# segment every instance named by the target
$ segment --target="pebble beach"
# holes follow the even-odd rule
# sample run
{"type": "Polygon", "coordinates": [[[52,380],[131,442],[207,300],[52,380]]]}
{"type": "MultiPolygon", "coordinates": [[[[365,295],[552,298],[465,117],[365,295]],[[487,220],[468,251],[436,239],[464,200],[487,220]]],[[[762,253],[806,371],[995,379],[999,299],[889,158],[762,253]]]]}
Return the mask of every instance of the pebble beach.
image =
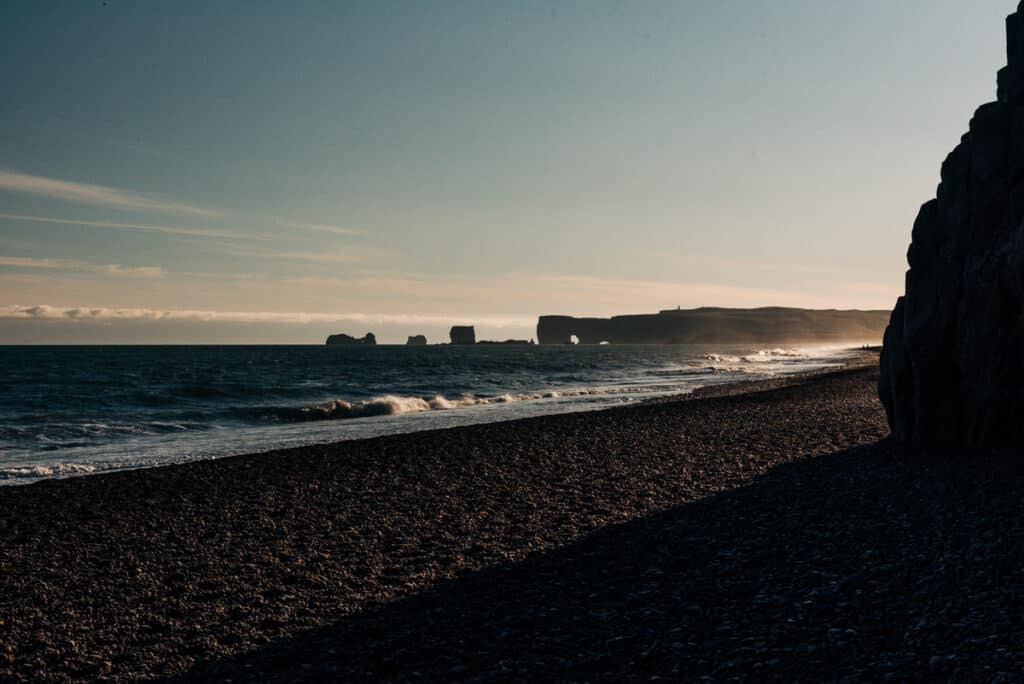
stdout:
{"type": "Polygon", "coordinates": [[[368,439],[0,489],[0,680],[292,681],[296,680],[481,681],[505,678],[567,681],[695,679],[1020,681],[1024,663],[1024,486],[992,465],[972,468],[923,462],[895,452],[877,395],[877,354],[844,370],[699,392],[684,398],[616,408],[368,439]]]}

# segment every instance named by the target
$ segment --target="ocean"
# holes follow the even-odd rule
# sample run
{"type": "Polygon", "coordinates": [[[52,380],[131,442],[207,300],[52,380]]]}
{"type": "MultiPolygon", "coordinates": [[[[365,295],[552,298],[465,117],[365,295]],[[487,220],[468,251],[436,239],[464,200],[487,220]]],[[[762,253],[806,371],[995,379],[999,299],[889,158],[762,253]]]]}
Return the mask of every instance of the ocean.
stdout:
{"type": "Polygon", "coordinates": [[[608,407],[692,392],[696,388],[838,366],[857,353],[850,346],[766,348],[714,345],[620,346],[379,346],[50,346],[0,347],[0,371],[5,382],[0,395],[0,485],[22,484],[42,479],[169,464],[309,444],[608,407]]]}

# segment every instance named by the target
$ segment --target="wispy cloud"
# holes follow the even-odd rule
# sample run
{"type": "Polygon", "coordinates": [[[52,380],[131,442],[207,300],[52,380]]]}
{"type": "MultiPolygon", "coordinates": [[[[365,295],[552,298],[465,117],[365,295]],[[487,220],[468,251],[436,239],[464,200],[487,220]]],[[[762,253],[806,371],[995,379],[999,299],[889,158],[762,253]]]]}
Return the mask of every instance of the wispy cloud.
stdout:
{"type": "Polygon", "coordinates": [[[124,277],[154,279],[164,277],[164,272],[160,267],[144,266],[126,266],[119,264],[98,264],[68,259],[22,257],[0,256],[0,266],[5,266],[18,268],[56,270],[84,272],[116,277],[124,277]]]}
{"type": "Polygon", "coordinates": [[[329,265],[368,266],[394,261],[397,257],[397,253],[384,249],[360,245],[351,245],[318,251],[271,249],[254,245],[242,245],[220,242],[203,244],[204,249],[212,247],[221,253],[233,256],[266,260],[298,262],[329,265]]]}
{"type": "Polygon", "coordinates": [[[94,272],[115,277],[124,277],[154,279],[164,278],[164,273],[163,269],[159,267],[143,266],[125,266],[118,264],[104,264],[91,267],[94,272]]]}
{"type": "Polygon", "coordinates": [[[320,252],[291,251],[265,252],[258,255],[266,258],[322,264],[329,264],[350,265],[374,263],[393,255],[385,250],[370,248],[348,248],[348,249],[320,252]]]}
{"type": "Polygon", "coordinates": [[[681,254],[668,252],[639,251],[632,255],[644,259],[665,261],[689,264],[708,265],[722,269],[726,268],[744,271],[754,270],[793,273],[807,273],[814,274],[842,272],[846,273],[855,271],[853,269],[826,263],[818,264],[802,264],[784,263],[768,260],[761,261],[741,260],[694,254],[681,254]]]}
{"type": "Polygon", "coordinates": [[[120,140],[109,138],[98,138],[98,140],[104,143],[115,147],[149,155],[158,156],[165,156],[168,152],[156,148],[144,145],[126,142],[120,140]]]}
{"type": "Polygon", "coordinates": [[[315,223],[317,224],[283,221],[276,221],[277,225],[288,228],[350,236],[357,235],[362,235],[361,231],[350,228],[335,225],[315,223]]]}
{"type": "Polygon", "coordinates": [[[97,205],[114,208],[174,212],[207,217],[218,216],[220,212],[196,206],[141,194],[132,191],[105,186],[54,179],[11,171],[0,170],[0,190],[38,195],[60,200],[97,205]]]}
{"type": "MultiPolygon", "coordinates": [[[[379,313],[322,313],[300,312],[260,312],[193,310],[163,310],[135,308],[78,307],[7,305],[0,307],[0,319],[38,320],[125,321],[189,321],[245,323],[287,323],[298,324],[343,322],[366,324],[422,324],[449,325],[454,318],[450,316],[387,314],[379,313]]],[[[473,320],[480,324],[498,327],[523,326],[533,326],[535,318],[509,317],[480,317],[473,320]]]]}
{"type": "Polygon", "coordinates": [[[134,230],[197,237],[203,237],[227,239],[266,240],[271,239],[266,236],[253,235],[216,230],[198,229],[170,226],[110,222],[35,216],[0,213],[0,219],[7,219],[31,222],[53,224],[86,226],[122,230],[134,230]]]}
{"type": "Polygon", "coordinates": [[[17,257],[0,256],[0,266],[9,266],[23,268],[57,269],[62,267],[62,260],[47,258],[17,257]]]}

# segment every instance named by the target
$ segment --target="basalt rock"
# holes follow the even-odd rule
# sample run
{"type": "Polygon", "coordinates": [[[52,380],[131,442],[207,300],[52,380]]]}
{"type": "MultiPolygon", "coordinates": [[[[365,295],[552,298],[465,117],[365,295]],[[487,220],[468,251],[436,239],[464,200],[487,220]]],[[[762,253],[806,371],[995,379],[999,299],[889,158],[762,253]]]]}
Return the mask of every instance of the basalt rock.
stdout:
{"type": "Polygon", "coordinates": [[[427,338],[423,335],[414,335],[408,337],[406,344],[412,346],[422,346],[427,344],[427,338]]]}
{"type": "Polygon", "coordinates": [[[473,326],[453,326],[450,330],[450,338],[451,344],[475,344],[476,341],[475,330],[473,326]]]}
{"type": "Polygon", "coordinates": [[[329,336],[326,341],[326,345],[376,345],[376,340],[375,336],[372,332],[368,332],[364,337],[358,338],[345,334],[334,334],[329,336]]]}
{"type": "Polygon", "coordinates": [[[898,300],[884,338],[879,391],[895,439],[918,451],[934,455],[953,450],[963,457],[1014,452],[1024,446],[1024,1],[1007,20],[1008,66],[998,73],[998,101],[980,106],[971,121],[969,131],[943,162],[936,198],[922,205],[912,231],[905,295],[898,300]]]}

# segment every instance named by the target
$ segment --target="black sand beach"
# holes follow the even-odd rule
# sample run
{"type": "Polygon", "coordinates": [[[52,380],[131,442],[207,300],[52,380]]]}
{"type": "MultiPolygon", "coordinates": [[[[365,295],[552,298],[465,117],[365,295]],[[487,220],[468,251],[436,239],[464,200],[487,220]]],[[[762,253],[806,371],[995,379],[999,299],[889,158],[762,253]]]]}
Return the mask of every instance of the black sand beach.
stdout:
{"type": "Polygon", "coordinates": [[[888,429],[875,393],[878,371],[870,366],[693,399],[391,437],[0,489],[0,679],[168,678],[238,680],[647,680],[659,678],[1018,681],[1024,661],[1024,484],[991,468],[928,465],[900,457],[883,441],[888,429]]]}

